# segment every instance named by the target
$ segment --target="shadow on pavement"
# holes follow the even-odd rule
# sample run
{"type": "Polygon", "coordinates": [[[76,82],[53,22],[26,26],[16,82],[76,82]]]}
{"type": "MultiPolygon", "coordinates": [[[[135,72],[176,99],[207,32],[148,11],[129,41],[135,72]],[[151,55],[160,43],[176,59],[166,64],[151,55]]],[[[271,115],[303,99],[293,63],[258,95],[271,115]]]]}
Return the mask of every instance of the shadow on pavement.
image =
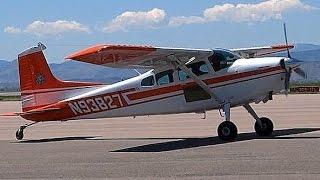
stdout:
{"type": "Polygon", "coordinates": [[[13,142],[16,143],[37,143],[54,142],[66,141],[81,140],[94,140],[94,138],[102,137],[100,136],[76,136],[74,137],[69,137],[53,138],[42,139],[30,140],[23,140],[25,141],[13,142]]]}
{"type": "Polygon", "coordinates": [[[258,137],[254,132],[248,133],[244,133],[238,134],[237,140],[229,142],[220,140],[216,135],[216,137],[196,138],[185,138],[180,140],[174,141],[164,142],[145,145],[128,148],[112,151],[110,152],[160,152],[176,150],[192,148],[199,147],[216,145],[221,144],[251,140],[256,139],[311,139],[320,138],[320,137],[311,136],[313,137],[308,136],[304,137],[278,137],[281,136],[299,134],[316,131],[320,131],[320,128],[294,128],[290,129],[276,130],[274,131],[272,136],[266,137],[258,137]]]}
{"type": "Polygon", "coordinates": [[[238,134],[237,140],[231,142],[225,141],[220,140],[217,136],[213,137],[193,138],[177,138],[179,137],[171,138],[100,138],[103,136],[77,136],[69,137],[51,138],[31,140],[27,140],[14,142],[11,143],[45,143],[52,142],[75,141],[98,141],[117,140],[115,141],[122,140],[128,140],[126,141],[135,140],[173,140],[175,141],[170,141],[150,144],[122,149],[111,151],[112,152],[160,152],[169,151],[199,147],[216,145],[221,144],[225,144],[234,142],[238,142],[257,139],[315,139],[320,138],[320,136],[307,136],[301,137],[303,136],[295,137],[290,136],[288,137],[281,137],[283,136],[299,134],[316,131],[320,131],[320,128],[294,128],[290,129],[275,130],[272,136],[266,137],[261,137],[257,136],[254,132],[238,134]]]}

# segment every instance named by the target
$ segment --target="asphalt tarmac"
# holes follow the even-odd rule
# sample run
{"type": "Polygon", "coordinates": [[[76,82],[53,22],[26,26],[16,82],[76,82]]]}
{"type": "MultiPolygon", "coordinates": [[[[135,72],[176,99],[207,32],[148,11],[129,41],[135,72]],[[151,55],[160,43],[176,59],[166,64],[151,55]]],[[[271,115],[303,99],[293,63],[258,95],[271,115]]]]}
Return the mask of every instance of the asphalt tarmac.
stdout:
{"type": "MultiPolygon", "coordinates": [[[[238,126],[239,134],[237,140],[232,142],[221,142],[217,137],[216,128],[222,120],[217,110],[207,112],[207,119],[202,119],[203,114],[188,114],[127,118],[121,118],[60,122],[40,123],[28,128],[25,133],[25,138],[22,142],[15,140],[15,132],[20,125],[27,122],[17,117],[8,117],[0,119],[0,179],[50,178],[103,179],[119,178],[126,179],[242,179],[320,179],[320,94],[304,95],[274,96],[275,100],[267,103],[252,106],[259,115],[268,117],[273,120],[275,131],[273,136],[262,138],[255,135],[253,128],[254,121],[243,108],[235,108],[231,110],[232,115],[231,119],[238,126]]],[[[0,113],[19,111],[21,102],[0,102],[0,113]]]]}

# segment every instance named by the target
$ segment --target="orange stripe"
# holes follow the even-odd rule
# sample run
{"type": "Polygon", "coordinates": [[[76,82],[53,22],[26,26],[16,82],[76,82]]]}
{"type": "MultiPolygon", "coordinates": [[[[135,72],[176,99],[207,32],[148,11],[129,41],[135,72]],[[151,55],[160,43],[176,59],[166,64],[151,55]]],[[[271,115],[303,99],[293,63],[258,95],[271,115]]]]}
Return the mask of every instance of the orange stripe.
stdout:
{"type": "Polygon", "coordinates": [[[131,94],[128,94],[127,96],[130,100],[134,100],[141,99],[141,97],[146,98],[154,96],[156,96],[173,92],[178,91],[182,89],[182,86],[180,85],[176,85],[172,86],[164,87],[161,88],[149,90],[135,93],[131,94]]]}

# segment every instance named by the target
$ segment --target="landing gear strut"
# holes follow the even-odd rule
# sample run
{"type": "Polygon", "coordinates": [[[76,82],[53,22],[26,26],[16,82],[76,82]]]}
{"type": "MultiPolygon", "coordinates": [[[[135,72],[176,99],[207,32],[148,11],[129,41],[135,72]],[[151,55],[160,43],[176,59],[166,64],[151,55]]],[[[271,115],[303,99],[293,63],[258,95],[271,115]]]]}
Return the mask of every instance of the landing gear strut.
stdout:
{"type": "Polygon", "coordinates": [[[20,127],[16,132],[16,139],[18,140],[22,140],[24,136],[24,129],[26,129],[28,127],[33,125],[37,123],[38,122],[33,122],[35,123],[32,123],[20,126],[20,127]]]}
{"type": "Polygon", "coordinates": [[[228,141],[234,140],[237,136],[238,131],[236,125],[232,122],[230,120],[230,104],[228,103],[226,104],[224,104],[223,107],[225,121],[221,123],[218,127],[218,135],[221,140],[228,141]]]}
{"type": "Polygon", "coordinates": [[[259,118],[252,108],[249,104],[242,105],[256,121],[254,127],[255,130],[257,135],[262,136],[270,136],[272,134],[273,130],[273,125],[272,121],[268,118],[264,117],[259,118]]]}

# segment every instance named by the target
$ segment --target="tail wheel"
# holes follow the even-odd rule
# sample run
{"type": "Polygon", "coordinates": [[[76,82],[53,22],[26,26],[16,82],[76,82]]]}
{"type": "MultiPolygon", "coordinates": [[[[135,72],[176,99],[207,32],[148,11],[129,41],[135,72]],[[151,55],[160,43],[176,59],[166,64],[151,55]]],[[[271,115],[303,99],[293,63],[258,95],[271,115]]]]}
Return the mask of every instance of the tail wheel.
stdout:
{"type": "Polygon", "coordinates": [[[16,132],[16,139],[18,140],[22,140],[24,136],[24,134],[23,129],[19,128],[16,132]]]}
{"type": "Polygon", "coordinates": [[[269,118],[263,117],[261,119],[260,117],[261,124],[256,121],[256,122],[254,126],[256,133],[260,136],[270,136],[272,134],[273,130],[273,125],[272,121],[269,118]]]}
{"type": "Polygon", "coordinates": [[[237,132],[238,132],[237,128],[235,124],[229,121],[225,121],[221,123],[218,128],[218,135],[221,140],[227,141],[234,140],[237,136],[237,132]]]}

